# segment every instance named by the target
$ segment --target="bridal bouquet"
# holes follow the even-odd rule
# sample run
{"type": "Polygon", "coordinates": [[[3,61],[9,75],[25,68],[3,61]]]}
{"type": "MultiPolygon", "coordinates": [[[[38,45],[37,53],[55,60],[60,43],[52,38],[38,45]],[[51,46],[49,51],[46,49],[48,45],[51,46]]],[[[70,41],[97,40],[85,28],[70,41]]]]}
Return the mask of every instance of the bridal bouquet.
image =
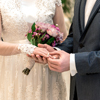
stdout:
{"type": "MultiPolygon", "coordinates": [[[[29,32],[26,34],[27,38],[31,44],[37,46],[39,42],[40,43],[43,44],[47,44],[53,47],[54,47],[58,44],[63,40],[63,33],[61,33],[59,27],[58,29],[58,25],[54,26],[56,25],[52,25],[47,23],[41,23],[37,22],[39,23],[33,23],[33,24],[29,32]]],[[[27,68],[23,70],[23,72],[24,74],[28,75],[33,66],[31,68],[27,68]]]]}

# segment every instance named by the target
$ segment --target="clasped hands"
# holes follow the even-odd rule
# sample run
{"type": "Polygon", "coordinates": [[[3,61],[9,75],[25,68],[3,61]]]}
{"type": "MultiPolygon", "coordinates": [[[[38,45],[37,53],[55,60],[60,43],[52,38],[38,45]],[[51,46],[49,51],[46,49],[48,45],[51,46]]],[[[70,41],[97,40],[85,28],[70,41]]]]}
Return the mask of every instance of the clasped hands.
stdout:
{"type": "Polygon", "coordinates": [[[53,71],[60,72],[62,72],[70,70],[70,54],[61,50],[59,51],[56,50],[52,47],[46,44],[38,44],[38,47],[35,48],[33,54],[30,55],[32,56],[27,55],[30,57],[33,59],[34,59],[35,62],[39,63],[43,63],[44,64],[48,63],[49,69],[53,71]]]}

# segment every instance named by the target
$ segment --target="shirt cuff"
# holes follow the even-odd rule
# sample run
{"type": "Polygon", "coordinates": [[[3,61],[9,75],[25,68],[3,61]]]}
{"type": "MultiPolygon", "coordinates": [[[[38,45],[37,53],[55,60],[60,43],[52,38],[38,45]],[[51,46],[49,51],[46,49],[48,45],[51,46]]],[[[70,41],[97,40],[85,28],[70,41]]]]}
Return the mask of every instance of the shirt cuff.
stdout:
{"type": "Polygon", "coordinates": [[[59,51],[62,50],[56,47],[53,47],[55,50],[59,51]]]}
{"type": "Polygon", "coordinates": [[[70,70],[71,76],[73,76],[77,73],[75,61],[75,54],[70,54],[70,70]]]}

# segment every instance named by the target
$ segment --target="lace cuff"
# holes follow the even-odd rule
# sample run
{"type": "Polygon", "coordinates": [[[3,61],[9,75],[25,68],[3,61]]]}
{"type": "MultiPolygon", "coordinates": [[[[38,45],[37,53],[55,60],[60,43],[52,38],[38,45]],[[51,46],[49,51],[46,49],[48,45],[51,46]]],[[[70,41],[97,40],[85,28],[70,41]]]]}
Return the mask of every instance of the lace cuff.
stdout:
{"type": "Polygon", "coordinates": [[[24,53],[26,53],[30,55],[33,53],[36,46],[35,46],[31,44],[19,44],[18,49],[19,50],[24,53]]]}
{"type": "Polygon", "coordinates": [[[62,4],[61,0],[56,0],[56,3],[55,4],[59,5],[57,6],[62,6],[62,4]]]}

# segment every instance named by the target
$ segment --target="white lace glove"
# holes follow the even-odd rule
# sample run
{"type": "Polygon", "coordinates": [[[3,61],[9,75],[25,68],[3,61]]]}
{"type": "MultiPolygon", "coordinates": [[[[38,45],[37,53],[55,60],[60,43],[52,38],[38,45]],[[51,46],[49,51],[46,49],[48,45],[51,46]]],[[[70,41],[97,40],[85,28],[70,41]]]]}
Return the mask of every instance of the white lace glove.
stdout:
{"type": "Polygon", "coordinates": [[[24,53],[31,55],[34,51],[34,49],[37,47],[31,44],[19,44],[18,49],[19,50],[24,53]]]}

